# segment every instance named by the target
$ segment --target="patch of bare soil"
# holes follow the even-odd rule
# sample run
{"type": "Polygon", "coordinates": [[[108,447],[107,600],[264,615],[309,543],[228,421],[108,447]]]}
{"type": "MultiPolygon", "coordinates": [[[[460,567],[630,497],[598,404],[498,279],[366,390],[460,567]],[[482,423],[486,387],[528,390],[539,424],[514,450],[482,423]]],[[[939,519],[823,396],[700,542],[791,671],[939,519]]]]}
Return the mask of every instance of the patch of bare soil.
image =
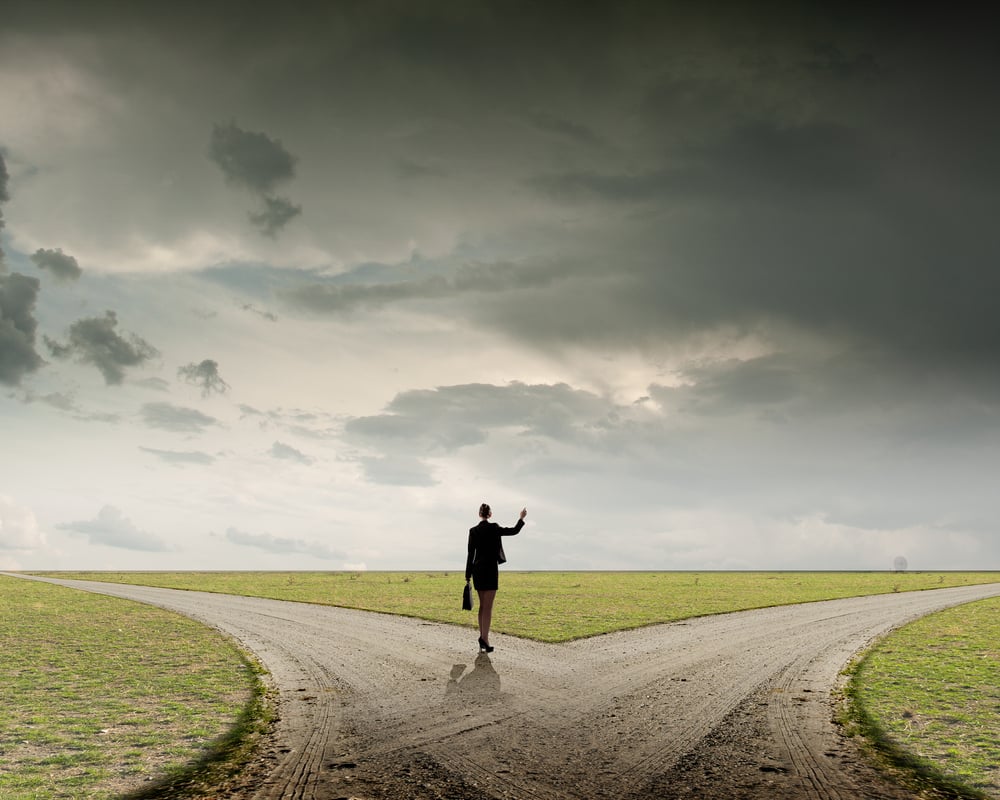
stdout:
{"type": "Polygon", "coordinates": [[[477,655],[476,635],[468,629],[343,609],[241,597],[93,583],[62,583],[170,608],[224,630],[256,654],[270,672],[279,697],[279,718],[267,745],[237,782],[218,789],[217,797],[263,800],[416,799],[575,798],[737,798],[900,799],[914,796],[870,767],[834,723],[831,692],[850,657],[893,627],[944,607],[1000,594],[1000,584],[849,599],[721,615],[604,636],[563,645],[547,645],[495,634],[493,655],[477,655]]]}

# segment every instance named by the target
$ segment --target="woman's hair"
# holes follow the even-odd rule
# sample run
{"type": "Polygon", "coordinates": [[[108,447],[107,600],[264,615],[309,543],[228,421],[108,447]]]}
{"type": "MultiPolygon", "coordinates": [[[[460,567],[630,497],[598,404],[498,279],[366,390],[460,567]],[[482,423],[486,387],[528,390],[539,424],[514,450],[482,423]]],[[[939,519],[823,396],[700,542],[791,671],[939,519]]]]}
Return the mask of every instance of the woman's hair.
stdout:
{"type": "Polygon", "coordinates": [[[483,502],[480,507],[479,512],[479,516],[484,519],[489,517],[491,513],[491,509],[489,505],[483,502]]]}

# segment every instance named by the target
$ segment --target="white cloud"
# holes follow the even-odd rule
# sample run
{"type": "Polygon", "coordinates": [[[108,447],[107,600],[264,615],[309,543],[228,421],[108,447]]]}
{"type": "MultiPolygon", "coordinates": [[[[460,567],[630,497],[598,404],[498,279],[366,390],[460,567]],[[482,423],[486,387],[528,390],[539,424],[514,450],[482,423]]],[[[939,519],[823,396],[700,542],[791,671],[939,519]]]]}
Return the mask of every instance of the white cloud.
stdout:
{"type": "Polygon", "coordinates": [[[199,451],[180,451],[162,450],[140,446],[139,449],[157,457],[167,463],[176,464],[194,464],[207,465],[211,464],[215,461],[215,457],[207,453],[199,451]]]}
{"type": "Polygon", "coordinates": [[[230,526],[225,533],[226,539],[236,545],[261,549],[267,552],[280,555],[291,555],[302,554],[325,560],[339,560],[345,557],[341,550],[323,542],[313,541],[291,537],[275,536],[268,533],[257,534],[245,532],[230,526]]]}
{"type": "Polygon", "coordinates": [[[412,456],[387,456],[385,457],[366,457],[360,460],[367,479],[373,483],[394,486],[428,487],[437,484],[432,467],[420,459],[412,456]]]}
{"type": "Polygon", "coordinates": [[[131,550],[154,552],[168,551],[172,548],[159,537],[140,529],[118,509],[106,504],[100,510],[95,519],[70,522],[57,525],[59,529],[86,537],[90,543],[131,550]]]}
{"type": "Polygon", "coordinates": [[[159,403],[147,403],[142,406],[141,411],[142,418],[147,426],[169,431],[183,433],[199,433],[212,426],[219,425],[218,420],[195,409],[161,402],[159,403]]]}
{"type": "Polygon", "coordinates": [[[45,534],[39,529],[37,519],[31,510],[16,503],[13,498],[0,494],[0,550],[17,551],[34,551],[47,548],[45,534]]]}
{"type": "Polygon", "coordinates": [[[305,454],[293,447],[277,441],[275,441],[272,446],[269,452],[275,458],[288,460],[307,465],[314,463],[315,459],[305,454]]]}

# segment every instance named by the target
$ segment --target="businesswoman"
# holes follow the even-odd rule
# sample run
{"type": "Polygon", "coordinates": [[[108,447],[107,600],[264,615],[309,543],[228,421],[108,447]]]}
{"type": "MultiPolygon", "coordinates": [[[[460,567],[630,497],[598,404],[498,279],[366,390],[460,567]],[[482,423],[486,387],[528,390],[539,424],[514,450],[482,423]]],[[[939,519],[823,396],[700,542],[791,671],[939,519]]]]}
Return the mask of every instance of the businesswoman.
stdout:
{"type": "Polygon", "coordinates": [[[468,553],[465,574],[467,584],[471,578],[479,597],[479,606],[478,617],[480,635],[479,640],[480,651],[489,653],[495,649],[488,643],[494,602],[498,586],[498,565],[506,561],[501,539],[502,536],[516,535],[523,528],[527,510],[522,508],[516,525],[510,528],[504,528],[489,520],[492,514],[489,504],[480,505],[479,513],[480,523],[469,530],[468,553]]]}

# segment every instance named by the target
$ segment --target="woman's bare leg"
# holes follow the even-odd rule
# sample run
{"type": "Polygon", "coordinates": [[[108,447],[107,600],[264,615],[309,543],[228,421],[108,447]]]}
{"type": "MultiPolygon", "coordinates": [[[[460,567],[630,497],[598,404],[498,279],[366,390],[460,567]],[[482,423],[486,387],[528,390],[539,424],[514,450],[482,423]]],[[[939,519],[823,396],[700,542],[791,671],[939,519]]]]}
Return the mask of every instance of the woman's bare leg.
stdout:
{"type": "Polygon", "coordinates": [[[479,599],[479,607],[478,616],[480,635],[484,642],[489,643],[489,635],[491,623],[493,606],[496,594],[496,590],[483,590],[478,591],[479,599]]]}

